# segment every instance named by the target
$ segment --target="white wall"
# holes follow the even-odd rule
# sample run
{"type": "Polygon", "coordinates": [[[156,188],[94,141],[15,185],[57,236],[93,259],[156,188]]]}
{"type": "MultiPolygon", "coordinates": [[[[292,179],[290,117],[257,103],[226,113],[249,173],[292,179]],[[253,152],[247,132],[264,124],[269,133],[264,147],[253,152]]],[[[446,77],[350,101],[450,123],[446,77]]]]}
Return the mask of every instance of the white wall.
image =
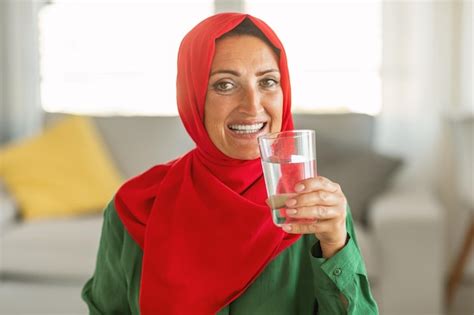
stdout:
{"type": "MultiPolygon", "coordinates": [[[[472,1],[458,1],[453,7],[453,25],[452,84],[452,93],[453,105],[450,111],[446,112],[442,119],[443,126],[441,144],[439,149],[440,163],[437,173],[438,192],[447,210],[446,213],[447,235],[445,246],[446,267],[451,271],[458,256],[471,220],[468,207],[462,200],[462,191],[466,184],[470,186],[472,191],[473,184],[471,175],[470,184],[468,177],[458,175],[469,172],[466,161],[468,152],[459,153],[456,145],[463,141],[453,128],[453,117],[459,117],[454,120],[458,120],[461,113],[471,113],[471,120],[474,112],[474,104],[472,96],[472,75],[473,71],[472,64],[472,1]],[[459,169],[462,164],[466,165],[464,169],[459,169]]],[[[474,279],[474,251],[472,251],[466,267],[465,274],[468,278],[474,279]]],[[[470,148],[465,145],[461,149],[470,149],[472,157],[473,144],[471,139],[470,148]]]]}
{"type": "MultiPolygon", "coordinates": [[[[459,111],[464,113],[469,112],[474,115],[473,85],[472,76],[474,71],[472,60],[473,52],[472,48],[473,42],[473,25],[472,21],[473,11],[472,1],[463,1],[457,8],[458,28],[457,32],[459,39],[456,53],[454,58],[456,67],[455,76],[455,93],[454,97],[459,111]]],[[[451,196],[451,204],[454,211],[451,212],[452,216],[448,222],[450,223],[449,227],[450,237],[448,241],[448,248],[451,249],[452,261],[458,255],[470,222],[471,215],[459,196],[461,189],[470,190],[471,198],[474,193],[473,172],[472,159],[470,176],[462,176],[461,172],[466,172],[466,170],[460,170],[453,166],[452,170],[455,177],[453,181],[459,185],[453,185],[456,190],[451,196]],[[462,184],[464,188],[458,186],[462,184]]],[[[468,263],[466,273],[469,278],[474,279],[474,248],[471,248],[471,253],[468,263]]],[[[469,158],[466,156],[455,156],[459,153],[453,152],[454,156],[452,162],[456,165],[467,164],[468,162],[462,160],[469,158]]],[[[470,150],[470,157],[474,156],[472,151],[474,146],[472,140],[474,136],[471,131],[470,143],[465,143],[462,148],[470,150]]],[[[464,154],[469,155],[466,151],[464,154]]]]}
{"type": "Polygon", "coordinates": [[[463,1],[461,9],[461,22],[462,20],[461,41],[462,45],[461,47],[460,56],[461,64],[459,65],[460,71],[460,79],[459,104],[464,107],[469,107],[471,111],[474,111],[473,88],[474,84],[472,78],[474,70],[474,66],[472,62],[473,50],[472,48],[473,44],[473,5],[472,1],[463,1]]]}
{"type": "Polygon", "coordinates": [[[5,72],[5,55],[4,51],[5,47],[6,17],[5,2],[0,0],[0,144],[6,141],[6,133],[5,102],[5,79],[6,81],[5,72]]]}
{"type": "Polygon", "coordinates": [[[1,52],[0,67],[2,73],[0,83],[1,87],[0,108],[1,117],[0,142],[14,138],[19,138],[30,135],[42,127],[42,110],[40,106],[39,81],[38,25],[38,18],[37,11],[41,5],[41,1],[27,0],[18,1],[14,0],[1,0],[0,13],[2,30],[0,32],[0,48],[1,52]]]}

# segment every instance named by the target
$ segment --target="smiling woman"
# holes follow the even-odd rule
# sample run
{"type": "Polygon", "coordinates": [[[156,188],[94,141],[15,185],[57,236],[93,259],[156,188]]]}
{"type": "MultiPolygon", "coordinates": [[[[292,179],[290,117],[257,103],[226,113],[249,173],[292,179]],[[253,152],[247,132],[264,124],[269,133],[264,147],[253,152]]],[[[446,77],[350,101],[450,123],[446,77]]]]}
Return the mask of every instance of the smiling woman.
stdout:
{"type": "Polygon", "coordinates": [[[83,288],[83,297],[93,314],[220,314],[331,315],[335,314],[370,315],[379,313],[371,294],[367,276],[354,231],[351,214],[341,187],[327,178],[316,177],[297,182],[294,197],[286,201],[294,217],[311,219],[311,224],[285,224],[282,229],[273,224],[270,210],[265,201],[267,197],[261,163],[258,157],[257,136],[273,132],[293,130],[290,83],[285,50],[277,35],[260,19],[247,14],[225,13],[212,16],[199,23],[183,38],[178,55],[177,102],[181,120],[197,147],[176,160],[156,166],[126,182],[118,191],[106,210],[95,274],[83,288]],[[242,28],[253,27],[254,34],[242,33],[242,28]]]}

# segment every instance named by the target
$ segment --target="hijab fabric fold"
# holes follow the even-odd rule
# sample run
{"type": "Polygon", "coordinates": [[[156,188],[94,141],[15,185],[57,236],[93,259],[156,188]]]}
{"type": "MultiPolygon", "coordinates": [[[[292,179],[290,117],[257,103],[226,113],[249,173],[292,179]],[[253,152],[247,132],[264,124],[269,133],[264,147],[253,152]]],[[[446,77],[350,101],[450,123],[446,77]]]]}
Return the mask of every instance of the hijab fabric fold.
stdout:
{"type": "Polygon", "coordinates": [[[293,125],[290,109],[290,85],[285,51],[275,33],[262,21],[250,15],[235,13],[222,13],[210,17],[200,23],[187,34],[181,44],[178,56],[177,100],[180,117],[187,131],[196,144],[196,148],[178,159],[163,165],[158,165],[125,183],[115,195],[115,205],[119,216],[129,234],[143,250],[140,297],[141,314],[214,314],[240,296],[274,258],[298,239],[299,235],[287,234],[273,224],[269,209],[264,202],[267,197],[260,159],[245,161],[233,159],[220,152],[209,138],[203,123],[204,107],[209,75],[217,39],[237,26],[246,18],[250,19],[280,51],[279,63],[283,93],[283,117],[282,130],[292,130],[293,125]]]}

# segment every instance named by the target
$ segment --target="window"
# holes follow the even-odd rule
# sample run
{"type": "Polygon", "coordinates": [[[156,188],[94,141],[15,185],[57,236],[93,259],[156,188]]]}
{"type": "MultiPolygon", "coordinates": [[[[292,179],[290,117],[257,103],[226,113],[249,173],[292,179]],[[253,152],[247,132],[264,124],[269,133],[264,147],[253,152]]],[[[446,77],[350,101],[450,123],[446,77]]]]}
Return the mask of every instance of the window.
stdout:
{"type": "Polygon", "coordinates": [[[170,115],[177,114],[175,89],[177,53],[181,39],[196,24],[214,12],[213,0],[190,0],[186,2],[173,0],[124,1],[102,0],[98,1],[74,0],[56,0],[43,8],[40,14],[41,94],[42,104],[45,111],[95,114],[100,115],[118,114],[123,115],[170,115]]]}
{"type": "MultiPolygon", "coordinates": [[[[214,0],[138,0],[54,0],[43,8],[40,15],[41,91],[42,106],[47,111],[102,115],[177,115],[175,87],[177,51],[182,37],[197,23],[214,12],[214,0]]],[[[284,44],[288,55],[292,87],[293,111],[347,111],[377,114],[381,106],[381,87],[380,68],[382,49],[381,0],[367,0],[363,2],[349,2],[313,0],[241,0],[246,11],[266,21],[276,32],[284,44]]]]}
{"type": "Polygon", "coordinates": [[[382,89],[380,72],[382,52],[382,14],[381,1],[367,0],[363,2],[359,1],[308,0],[304,1],[280,0],[246,0],[245,5],[246,11],[266,21],[277,33],[284,45],[287,52],[292,86],[292,102],[294,111],[345,111],[377,114],[381,108],[382,89]]]}

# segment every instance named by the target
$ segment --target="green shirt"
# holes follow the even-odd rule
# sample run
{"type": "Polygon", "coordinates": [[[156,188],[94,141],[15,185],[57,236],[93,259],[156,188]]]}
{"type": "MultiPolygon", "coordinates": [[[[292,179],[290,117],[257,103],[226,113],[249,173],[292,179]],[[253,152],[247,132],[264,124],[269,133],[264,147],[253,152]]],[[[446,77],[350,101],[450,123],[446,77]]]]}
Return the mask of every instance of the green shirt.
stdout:
{"type": "MultiPolygon", "coordinates": [[[[346,224],[349,238],[345,247],[329,259],[321,258],[319,242],[313,234],[304,235],[296,242],[277,256],[239,298],[221,310],[217,315],[263,315],[267,314],[276,315],[320,314],[324,315],[349,314],[358,314],[365,315],[378,314],[378,308],[371,294],[366,271],[355,236],[350,210],[348,207],[346,224]],[[346,304],[341,300],[340,292],[344,295],[346,304]]],[[[142,260],[142,251],[125,229],[116,212],[112,201],[105,210],[102,231],[94,276],[84,285],[82,296],[88,305],[90,314],[139,314],[139,296],[142,260]]]]}

